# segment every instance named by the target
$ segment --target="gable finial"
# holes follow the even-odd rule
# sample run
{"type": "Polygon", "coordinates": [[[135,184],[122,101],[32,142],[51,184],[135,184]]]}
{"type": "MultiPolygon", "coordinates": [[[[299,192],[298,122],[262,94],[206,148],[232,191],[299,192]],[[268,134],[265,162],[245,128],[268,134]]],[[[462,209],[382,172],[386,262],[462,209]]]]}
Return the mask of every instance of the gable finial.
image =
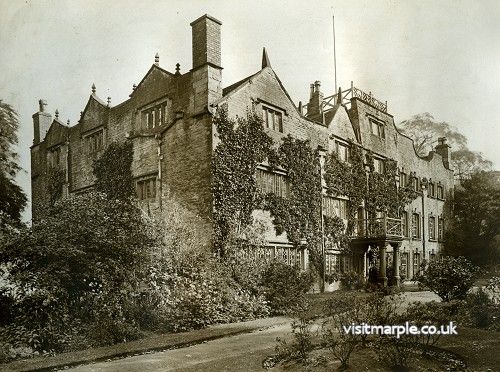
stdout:
{"type": "Polygon", "coordinates": [[[135,91],[137,87],[136,83],[135,85],[134,83],[132,88],[134,92],[135,91]]]}
{"type": "Polygon", "coordinates": [[[159,63],[159,54],[158,51],[155,55],[155,65],[157,65],[158,67],[159,63]]]}
{"type": "Polygon", "coordinates": [[[94,83],[93,82],[92,86],[91,90],[92,88],[92,94],[95,94],[96,92],[96,87],[94,83]]]}
{"type": "Polygon", "coordinates": [[[342,92],[341,87],[338,88],[337,99],[337,104],[342,104],[342,92]]]}
{"type": "Polygon", "coordinates": [[[178,75],[180,75],[180,63],[176,63],[176,70],[175,74],[178,75]]]}
{"type": "Polygon", "coordinates": [[[111,103],[111,97],[108,96],[107,99],[107,106],[109,107],[111,103]]]}
{"type": "Polygon", "coordinates": [[[70,126],[70,119],[68,119],[67,122],[67,126],[70,126]]]}
{"type": "Polygon", "coordinates": [[[55,118],[58,119],[59,117],[59,112],[57,108],[55,111],[55,118]]]}
{"type": "Polygon", "coordinates": [[[263,50],[262,59],[262,69],[264,69],[266,67],[271,67],[271,64],[265,48],[264,46],[263,50]]]}

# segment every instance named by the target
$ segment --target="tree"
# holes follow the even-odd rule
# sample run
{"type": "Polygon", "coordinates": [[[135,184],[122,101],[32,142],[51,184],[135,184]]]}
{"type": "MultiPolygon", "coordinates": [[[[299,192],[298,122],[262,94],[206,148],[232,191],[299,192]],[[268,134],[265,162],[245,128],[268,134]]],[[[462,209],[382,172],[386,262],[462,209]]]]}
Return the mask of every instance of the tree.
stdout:
{"type": "Polygon", "coordinates": [[[445,250],[448,254],[457,255],[463,255],[469,258],[477,265],[494,264],[499,262],[500,254],[499,250],[500,232],[500,183],[494,172],[474,172],[469,178],[462,181],[460,187],[456,187],[454,201],[454,218],[446,236],[445,250]]]}
{"type": "Polygon", "coordinates": [[[14,149],[18,142],[17,132],[19,127],[18,116],[16,111],[9,104],[3,103],[0,99],[0,196],[0,231],[5,232],[12,226],[19,225],[22,212],[26,205],[27,200],[26,196],[22,190],[16,183],[14,179],[16,175],[21,169],[18,163],[18,156],[14,149]]]}
{"type": "Polygon", "coordinates": [[[444,121],[438,122],[430,113],[416,114],[410,119],[403,121],[397,126],[403,133],[413,139],[416,152],[421,156],[427,155],[434,147],[439,137],[446,137],[452,149],[451,159],[455,177],[461,180],[467,178],[472,172],[480,170],[491,170],[492,162],[484,157],[483,153],[471,151],[468,147],[467,139],[457,128],[444,121]]]}
{"type": "Polygon", "coordinates": [[[58,293],[76,306],[82,295],[95,290],[96,286],[108,286],[114,288],[119,288],[132,277],[139,275],[154,242],[150,236],[141,211],[129,203],[106,199],[102,194],[88,194],[64,199],[55,203],[44,215],[14,241],[0,251],[0,264],[5,264],[9,269],[9,280],[16,284],[21,292],[44,291],[58,293]]]}

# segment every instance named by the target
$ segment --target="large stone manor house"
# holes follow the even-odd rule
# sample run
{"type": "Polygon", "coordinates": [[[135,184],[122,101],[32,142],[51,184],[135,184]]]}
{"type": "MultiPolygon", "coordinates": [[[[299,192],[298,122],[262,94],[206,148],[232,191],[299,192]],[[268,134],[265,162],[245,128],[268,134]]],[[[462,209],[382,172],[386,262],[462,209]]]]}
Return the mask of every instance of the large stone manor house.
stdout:
{"type": "MultiPolygon", "coordinates": [[[[445,138],[436,139],[437,147],[425,157],[417,156],[411,139],[398,132],[387,104],[353,85],[330,96],[323,94],[319,80],[310,84],[310,102],[295,104],[273,69],[264,49],[261,68],[252,75],[226,87],[222,87],[221,22],[206,14],[192,22],[192,69],[182,73],[178,64],[173,73],[159,66],[159,56],[141,81],[132,89],[128,100],[112,106],[110,99],[101,100],[94,85],[89,98],[77,124],[70,126],[60,120],[57,111],[54,118],[46,111],[45,102],[40,100],[39,111],[33,115],[34,139],[31,149],[33,214],[36,220],[39,206],[47,201],[48,169],[52,167],[64,171],[63,198],[92,190],[95,181],[92,171],[93,160],[112,142],[131,141],[134,150],[132,172],[138,199],[150,208],[165,208],[166,194],[210,222],[212,209],[211,178],[211,159],[218,140],[212,119],[217,106],[226,105],[230,117],[245,116],[250,108],[262,114],[267,133],[276,141],[288,135],[301,139],[309,139],[312,146],[324,148],[324,153],[336,152],[343,161],[349,161],[349,144],[353,142],[374,154],[375,172],[383,172],[383,159],[396,159],[398,167],[397,185],[405,185],[410,182],[420,196],[407,206],[400,219],[390,219],[382,214],[377,217],[384,227],[384,234],[372,237],[365,227],[369,221],[361,204],[357,212],[358,225],[352,240],[352,254],[344,254],[331,247],[326,249],[326,271],[339,273],[354,270],[368,275],[370,250],[379,252],[379,274],[382,281],[387,282],[386,267],[392,267],[395,277],[413,278],[423,260],[436,258],[442,248],[447,212],[446,203],[453,195],[453,174],[450,168],[450,150],[445,138]]],[[[308,266],[308,251],[289,243],[285,233],[277,236],[268,212],[256,210],[255,216],[269,226],[266,237],[268,244],[263,256],[277,258],[304,268],[308,266]]],[[[286,172],[279,172],[261,165],[256,176],[259,186],[267,192],[283,193],[287,185],[286,172]]],[[[323,197],[323,214],[347,219],[347,197],[331,198],[325,191],[323,197]]]]}

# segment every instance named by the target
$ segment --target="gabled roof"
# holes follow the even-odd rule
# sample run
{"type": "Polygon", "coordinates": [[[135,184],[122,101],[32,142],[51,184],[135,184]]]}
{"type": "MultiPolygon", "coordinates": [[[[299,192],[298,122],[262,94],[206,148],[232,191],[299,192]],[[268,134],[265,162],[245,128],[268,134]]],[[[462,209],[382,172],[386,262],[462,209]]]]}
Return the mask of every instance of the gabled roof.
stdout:
{"type": "Polygon", "coordinates": [[[65,137],[55,138],[55,141],[49,142],[55,134],[56,136],[58,132],[54,133],[54,132],[58,130],[63,133],[67,133],[66,132],[69,128],[56,118],[52,121],[52,122],[43,140],[46,143],[47,147],[51,147],[55,145],[57,145],[61,143],[66,139],[65,137]]]}
{"type": "Polygon", "coordinates": [[[259,70],[258,72],[243,79],[223,89],[223,96],[222,100],[226,98],[236,91],[247,85],[252,78],[257,77],[264,71],[268,69],[272,72],[278,83],[286,96],[290,102],[297,111],[298,113],[298,109],[297,107],[286,90],[284,86],[279,78],[272,68],[268,66],[263,69],[259,70]]]}
{"type": "Polygon", "coordinates": [[[146,74],[144,76],[136,87],[129,96],[132,97],[134,94],[143,83],[149,75],[153,73],[153,71],[158,71],[168,76],[174,76],[176,75],[162,68],[155,64],[153,64],[146,74]]]}
{"type": "Polygon", "coordinates": [[[227,95],[250,80],[252,78],[260,73],[260,71],[243,79],[225,88],[223,88],[223,96],[225,96],[227,95]]]}

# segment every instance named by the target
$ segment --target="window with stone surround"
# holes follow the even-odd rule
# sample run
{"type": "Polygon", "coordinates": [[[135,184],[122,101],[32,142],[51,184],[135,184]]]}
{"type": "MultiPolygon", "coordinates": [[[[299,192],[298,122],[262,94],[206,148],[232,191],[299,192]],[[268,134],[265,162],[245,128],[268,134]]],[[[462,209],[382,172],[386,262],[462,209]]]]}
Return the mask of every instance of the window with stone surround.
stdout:
{"type": "Polygon", "coordinates": [[[385,168],[384,165],[385,165],[383,160],[378,158],[375,158],[373,159],[374,163],[374,171],[378,173],[382,174],[385,172],[385,168]]]}
{"type": "Polygon", "coordinates": [[[437,198],[441,200],[444,200],[444,187],[442,185],[438,185],[437,188],[437,198]]]}
{"type": "Polygon", "coordinates": [[[399,186],[402,187],[406,187],[408,183],[408,181],[407,174],[403,172],[400,172],[400,179],[399,186]]]}
{"type": "Polygon", "coordinates": [[[330,217],[338,217],[347,220],[348,218],[348,204],[346,199],[335,198],[328,196],[323,195],[323,215],[330,217]]]}
{"type": "Polygon", "coordinates": [[[261,169],[257,169],[256,176],[257,187],[261,190],[264,194],[273,193],[281,197],[287,197],[289,194],[289,184],[286,175],[265,170],[261,169]]]}
{"type": "Polygon", "coordinates": [[[91,154],[94,153],[101,151],[104,147],[104,129],[100,129],[87,135],[85,135],[84,140],[87,152],[91,154]]]}
{"type": "Polygon", "coordinates": [[[266,261],[277,260],[285,263],[291,266],[296,266],[305,271],[305,256],[304,249],[300,247],[295,247],[283,244],[276,244],[257,248],[252,247],[244,248],[236,254],[240,257],[257,261],[266,261]]]}
{"type": "Polygon", "coordinates": [[[262,106],[263,115],[263,119],[265,127],[266,128],[274,130],[283,133],[283,113],[281,112],[266,106],[262,106]]]}
{"type": "Polygon", "coordinates": [[[136,182],[136,190],[137,198],[140,200],[146,200],[155,199],[156,197],[156,176],[152,177],[150,177],[141,179],[136,182]]]}
{"type": "Polygon", "coordinates": [[[438,241],[443,241],[444,235],[444,221],[443,217],[439,217],[438,220],[438,241]]]}
{"type": "Polygon", "coordinates": [[[346,273],[352,270],[353,264],[351,256],[338,253],[327,253],[325,256],[325,272],[328,274],[332,274],[336,273],[337,274],[346,273]]]}
{"type": "Polygon", "coordinates": [[[349,147],[348,145],[338,141],[336,141],[336,150],[339,160],[343,162],[348,162],[349,160],[349,147]]]}
{"type": "Polygon", "coordinates": [[[433,182],[429,182],[428,189],[428,196],[433,198],[436,197],[436,188],[434,183],[433,182]]]}
{"type": "Polygon", "coordinates": [[[428,222],[429,234],[429,240],[432,241],[436,240],[436,220],[434,216],[429,216],[428,222]]]}
{"type": "Polygon", "coordinates": [[[385,127],[384,123],[376,120],[372,118],[369,119],[370,124],[370,128],[371,134],[383,139],[385,139],[385,127]]]}
{"type": "Polygon", "coordinates": [[[420,239],[420,215],[417,213],[413,213],[412,216],[412,238],[415,239],[420,239]]]}
{"type": "Polygon", "coordinates": [[[61,164],[62,159],[62,155],[61,154],[62,150],[61,146],[57,146],[49,150],[48,155],[48,163],[50,167],[55,168],[59,167],[61,164]]]}
{"type": "Polygon", "coordinates": [[[420,269],[421,258],[420,253],[414,253],[413,256],[413,273],[414,277],[419,273],[420,269]]]}
{"type": "Polygon", "coordinates": [[[401,214],[402,225],[403,235],[405,237],[409,237],[409,225],[408,216],[408,212],[404,211],[402,211],[401,214]]]}
{"type": "Polygon", "coordinates": [[[400,258],[400,275],[404,275],[406,279],[407,278],[408,278],[409,273],[408,270],[408,260],[409,260],[408,256],[409,256],[407,252],[402,252],[400,258]]]}
{"type": "Polygon", "coordinates": [[[142,129],[153,129],[159,126],[166,124],[167,118],[167,101],[146,108],[141,111],[141,121],[142,129]]]}

